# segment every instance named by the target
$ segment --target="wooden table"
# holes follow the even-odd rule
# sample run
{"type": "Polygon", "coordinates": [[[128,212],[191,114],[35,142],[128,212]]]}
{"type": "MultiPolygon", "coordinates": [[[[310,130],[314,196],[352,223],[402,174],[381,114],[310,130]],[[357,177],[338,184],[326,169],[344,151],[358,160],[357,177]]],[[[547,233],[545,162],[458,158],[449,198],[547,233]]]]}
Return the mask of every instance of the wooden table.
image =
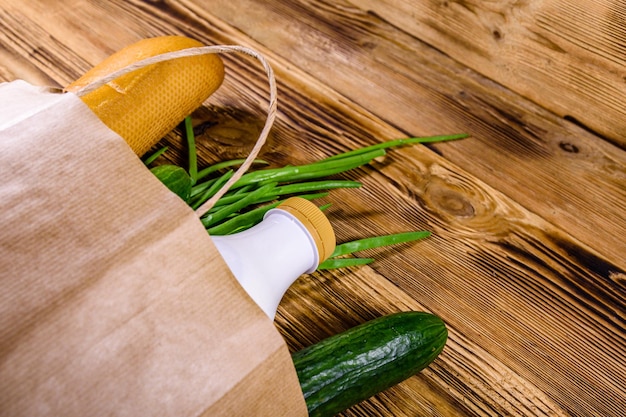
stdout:
{"type": "MultiPolygon", "coordinates": [[[[259,50],[274,67],[279,87],[279,115],[263,157],[275,166],[311,162],[331,154],[400,137],[467,132],[472,138],[454,142],[394,149],[385,158],[345,176],[363,181],[362,189],[332,192],[326,201],[334,203],[328,213],[340,241],[410,230],[431,230],[434,235],[427,240],[364,254],[378,259],[368,266],[302,276],[284,298],[276,324],[293,350],[383,314],[403,310],[428,310],[444,318],[451,334],[445,351],[426,371],[344,413],[351,416],[520,415],[626,416],[626,308],[626,3],[619,1],[558,0],[515,2],[418,1],[194,0],[150,1],[0,0],[0,82],[21,79],[40,85],[66,85],[113,52],[144,37],[180,33],[213,44],[240,44],[259,50]]],[[[246,155],[265,117],[266,81],[257,63],[243,56],[226,56],[227,77],[223,86],[193,118],[207,127],[199,138],[201,163],[246,155]]],[[[173,147],[172,158],[182,155],[179,137],[174,133],[164,140],[173,147]]]]}

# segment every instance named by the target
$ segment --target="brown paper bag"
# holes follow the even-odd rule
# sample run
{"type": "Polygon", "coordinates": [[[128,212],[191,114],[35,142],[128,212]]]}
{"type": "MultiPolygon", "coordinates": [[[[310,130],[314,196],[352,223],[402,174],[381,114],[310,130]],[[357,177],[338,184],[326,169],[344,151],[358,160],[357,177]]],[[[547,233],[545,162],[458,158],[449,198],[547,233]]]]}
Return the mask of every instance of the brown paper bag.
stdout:
{"type": "Polygon", "coordinates": [[[20,416],[305,416],[306,407],[288,350],[277,330],[231,275],[194,212],[156,180],[120,137],[104,126],[74,94],[57,94],[17,81],[0,86],[0,416],[20,416]]]}

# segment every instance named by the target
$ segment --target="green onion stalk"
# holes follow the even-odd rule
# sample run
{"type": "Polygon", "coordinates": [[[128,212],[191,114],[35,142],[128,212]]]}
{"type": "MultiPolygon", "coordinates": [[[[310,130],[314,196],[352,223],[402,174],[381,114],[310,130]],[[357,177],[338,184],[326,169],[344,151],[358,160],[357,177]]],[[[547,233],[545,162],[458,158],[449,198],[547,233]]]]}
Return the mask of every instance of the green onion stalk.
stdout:
{"type": "MultiPolygon", "coordinates": [[[[408,145],[448,141],[466,138],[467,134],[446,135],[398,139],[360,148],[331,156],[309,164],[276,168],[256,168],[269,163],[256,159],[253,168],[243,175],[200,219],[209,234],[216,236],[237,233],[252,227],[260,222],[267,211],[277,206],[285,199],[294,196],[314,200],[328,196],[333,189],[359,188],[362,184],[358,181],[331,179],[327,178],[369,164],[373,160],[386,154],[387,149],[408,145]]],[[[198,170],[196,144],[191,119],[187,117],[183,123],[188,153],[187,168],[169,164],[159,165],[151,168],[152,173],[191,207],[196,209],[218,192],[234,173],[234,168],[243,163],[243,158],[219,162],[198,170]]],[[[360,258],[353,255],[358,252],[397,244],[413,242],[431,236],[429,231],[411,231],[381,236],[375,236],[338,244],[332,255],[318,266],[318,270],[332,269],[365,265],[373,262],[374,258],[360,258]]],[[[145,158],[144,162],[148,167],[169,149],[163,147],[145,158]]],[[[319,207],[325,211],[331,204],[327,204],[319,207]]]]}

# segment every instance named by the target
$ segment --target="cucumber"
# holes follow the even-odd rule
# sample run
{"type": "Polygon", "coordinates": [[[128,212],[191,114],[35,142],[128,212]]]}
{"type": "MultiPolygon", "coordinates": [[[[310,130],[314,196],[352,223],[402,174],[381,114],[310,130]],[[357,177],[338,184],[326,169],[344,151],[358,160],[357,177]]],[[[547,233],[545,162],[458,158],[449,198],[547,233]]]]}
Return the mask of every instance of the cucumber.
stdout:
{"type": "Polygon", "coordinates": [[[293,360],[310,416],[324,417],[333,416],[374,395],[399,383],[427,367],[442,351],[447,340],[448,333],[444,322],[437,316],[423,312],[401,312],[378,318],[321,341],[292,355],[293,360]]]}

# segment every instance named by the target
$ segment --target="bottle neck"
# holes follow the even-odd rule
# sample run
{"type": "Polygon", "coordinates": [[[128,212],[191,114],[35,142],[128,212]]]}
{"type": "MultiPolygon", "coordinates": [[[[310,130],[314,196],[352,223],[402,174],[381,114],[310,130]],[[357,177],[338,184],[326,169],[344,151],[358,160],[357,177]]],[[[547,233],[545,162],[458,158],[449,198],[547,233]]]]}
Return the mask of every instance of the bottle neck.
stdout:
{"type": "Polygon", "coordinates": [[[319,264],[319,254],[313,238],[304,225],[292,213],[279,209],[273,209],[268,212],[262,222],[243,232],[225,236],[211,236],[214,243],[235,277],[250,296],[270,318],[274,319],[279,302],[291,284],[302,274],[313,272],[319,264]]]}

